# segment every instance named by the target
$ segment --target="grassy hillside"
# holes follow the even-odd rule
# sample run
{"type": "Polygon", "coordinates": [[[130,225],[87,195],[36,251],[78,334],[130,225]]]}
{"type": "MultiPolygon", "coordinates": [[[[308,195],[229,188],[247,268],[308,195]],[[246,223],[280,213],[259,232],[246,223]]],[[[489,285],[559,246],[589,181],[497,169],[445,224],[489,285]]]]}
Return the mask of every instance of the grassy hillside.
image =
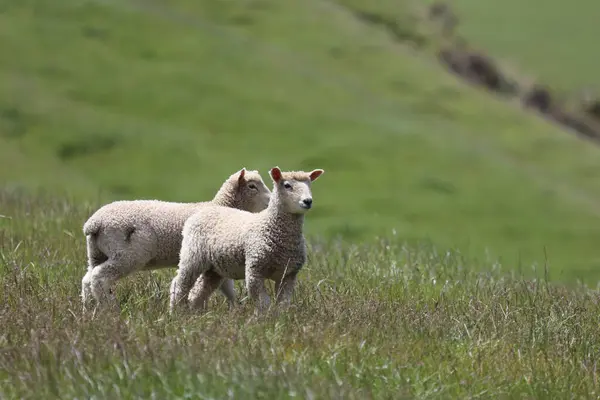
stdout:
{"type": "Polygon", "coordinates": [[[148,197],[187,201],[210,198],[225,177],[243,166],[260,169],[266,180],[268,167],[326,169],[326,175],[314,185],[315,207],[306,227],[310,235],[330,238],[339,235],[356,242],[395,232],[400,239],[412,241],[430,240],[443,247],[458,247],[466,254],[500,256],[508,268],[544,261],[544,246],[550,259],[551,278],[569,280],[584,278],[593,285],[600,276],[600,250],[596,244],[600,228],[600,208],[595,201],[600,192],[600,151],[552,126],[456,81],[426,55],[419,56],[374,18],[365,18],[365,12],[398,20],[408,38],[421,29],[411,17],[416,9],[410,1],[371,4],[366,2],[309,0],[298,2],[259,0],[242,2],[176,1],[171,2],[10,0],[0,5],[0,40],[4,45],[0,66],[0,178],[3,185],[43,189],[97,202],[117,198],[148,197]]]}
{"type": "Polygon", "coordinates": [[[578,90],[584,87],[598,88],[600,81],[597,71],[597,66],[600,59],[597,51],[592,50],[597,47],[597,39],[600,29],[597,23],[597,17],[600,13],[600,3],[593,0],[579,0],[576,7],[565,7],[565,2],[554,0],[533,0],[525,2],[517,0],[510,0],[501,2],[472,0],[452,0],[449,4],[454,5],[460,19],[460,32],[472,42],[485,49],[528,74],[563,90],[578,90]]]}
{"type": "Polygon", "coordinates": [[[421,6],[408,0],[369,2],[359,0],[249,1],[7,0],[0,5],[0,146],[0,399],[57,398],[407,398],[598,398],[599,310],[598,293],[573,283],[578,278],[593,286],[600,277],[600,250],[596,244],[600,231],[600,149],[518,109],[457,81],[434,62],[426,27],[417,21],[421,6]],[[249,303],[230,311],[218,293],[212,299],[208,314],[168,316],[168,288],[174,269],[130,276],[115,287],[122,313],[83,317],[79,295],[86,262],[81,224],[100,203],[113,199],[146,197],[186,201],[210,198],[226,177],[243,166],[266,172],[275,164],[285,169],[324,168],[327,172],[314,185],[315,206],[306,219],[311,248],[291,309],[254,321],[249,303]],[[548,283],[545,278],[564,281],[572,287],[548,283]]]}
{"type": "Polygon", "coordinates": [[[331,241],[312,241],[310,262],[302,272],[292,309],[252,322],[249,304],[229,313],[222,295],[213,296],[208,314],[168,316],[168,286],[173,271],[137,275],[121,282],[116,291],[122,307],[121,315],[101,314],[92,319],[82,317],[78,294],[85,261],[83,244],[76,233],[89,208],[63,200],[27,197],[0,191],[0,201],[13,218],[0,221],[0,399],[117,398],[235,398],[280,399],[303,398],[357,399],[407,398],[596,398],[600,389],[597,378],[599,323],[598,294],[579,287],[576,291],[508,276],[493,263],[474,263],[455,252],[443,253],[429,247],[406,247],[391,236],[369,246],[331,241]]]}

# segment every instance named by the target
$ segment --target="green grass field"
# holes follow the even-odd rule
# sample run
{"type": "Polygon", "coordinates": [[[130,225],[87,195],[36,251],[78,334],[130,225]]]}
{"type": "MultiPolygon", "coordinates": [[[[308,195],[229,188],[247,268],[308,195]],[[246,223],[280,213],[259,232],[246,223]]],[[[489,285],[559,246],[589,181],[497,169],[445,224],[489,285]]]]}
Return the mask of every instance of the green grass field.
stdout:
{"type": "MultiPolygon", "coordinates": [[[[6,398],[415,398],[584,398],[597,397],[598,295],[577,282],[595,288],[600,276],[600,204],[600,149],[526,112],[458,81],[435,62],[428,26],[419,22],[420,4],[410,0],[373,2],[340,0],[213,2],[209,1],[9,0],[0,3],[0,204],[0,398],[6,398]],[[228,312],[220,296],[215,296],[208,315],[168,317],[168,284],[175,270],[136,275],[118,283],[122,315],[102,315],[92,320],[82,317],[78,290],[85,271],[85,245],[80,226],[99,204],[115,199],[140,198],[191,201],[210,199],[227,176],[243,167],[259,169],[270,186],[267,170],[275,164],[284,169],[325,169],[326,173],[313,185],[314,205],[305,223],[312,250],[291,311],[250,323],[250,307],[228,312]],[[426,42],[420,51],[406,41],[415,38],[426,42]],[[376,21],[397,21],[394,30],[376,21]]],[[[525,51],[530,44],[516,40],[510,55],[531,57],[530,70],[553,79],[560,66],[525,51]]],[[[575,76],[556,76],[555,83],[574,88],[593,68],[566,62],[561,65],[575,76]]],[[[462,0],[466,15],[477,10],[462,0]]],[[[484,43],[487,38],[462,21],[484,43]]]]}
{"type": "Polygon", "coordinates": [[[452,0],[449,4],[453,5],[460,19],[459,32],[479,47],[485,49],[505,63],[518,69],[527,76],[546,82],[564,91],[576,91],[586,88],[597,89],[600,81],[597,71],[597,66],[600,59],[596,50],[598,30],[597,17],[600,13],[600,3],[593,0],[580,0],[575,7],[566,7],[564,2],[553,0],[532,0],[525,2],[514,0],[500,2],[473,0],[452,0]]]}
{"type": "Polygon", "coordinates": [[[542,282],[526,281],[490,262],[475,265],[457,252],[439,252],[428,246],[408,247],[394,237],[367,245],[311,239],[309,265],[302,271],[293,306],[288,311],[251,322],[252,309],[247,303],[229,312],[223,296],[213,295],[208,314],[168,316],[168,287],[173,271],[134,275],[116,287],[122,308],[121,315],[99,314],[93,319],[81,316],[79,285],[85,260],[85,247],[78,234],[80,222],[90,210],[89,206],[50,198],[25,198],[17,193],[1,192],[0,199],[13,217],[3,222],[0,240],[0,399],[109,398],[195,399],[250,398],[262,399],[321,398],[339,399],[428,398],[592,398],[598,395],[597,365],[600,306],[597,293],[583,288],[574,291],[542,282]]]}
{"type": "Polygon", "coordinates": [[[163,5],[131,2],[39,1],[4,3],[0,17],[0,37],[6,48],[0,67],[1,151],[0,179],[7,185],[17,184],[99,201],[140,197],[187,201],[210,198],[227,175],[244,166],[265,172],[274,165],[285,168],[325,168],[328,177],[315,187],[316,206],[306,230],[312,234],[361,241],[396,230],[403,239],[414,241],[429,240],[442,247],[459,247],[465,253],[481,256],[488,253],[512,267],[543,261],[545,246],[551,266],[551,277],[568,281],[583,279],[593,285],[600,276],[600,253],[594,236],[600,232],[596,197],[600,192],[599,150],[552,126],[456,81],[426,55],[418,56],[381,27],[358,19],[356,11],[390,14],[414,29],[411,3],[364,5],[357,1],[284,3],[265,1],[211,5],[207,2],[178,1],[163,5]]]}

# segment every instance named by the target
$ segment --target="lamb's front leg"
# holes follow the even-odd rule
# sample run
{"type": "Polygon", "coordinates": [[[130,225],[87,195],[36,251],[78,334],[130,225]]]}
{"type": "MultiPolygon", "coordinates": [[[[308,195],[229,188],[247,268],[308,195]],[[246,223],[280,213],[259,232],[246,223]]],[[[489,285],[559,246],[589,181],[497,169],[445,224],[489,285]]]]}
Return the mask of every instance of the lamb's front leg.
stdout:
{"type": "Polygon", "coordinates": [[[263,277],[257,274],[253,274],[247,272],[245,277],[247,290],[250,297],[256,305],[255,314],[262,314],[269,308],[270,304],[270,299],[267,292],[264,281],[263,277]]]}

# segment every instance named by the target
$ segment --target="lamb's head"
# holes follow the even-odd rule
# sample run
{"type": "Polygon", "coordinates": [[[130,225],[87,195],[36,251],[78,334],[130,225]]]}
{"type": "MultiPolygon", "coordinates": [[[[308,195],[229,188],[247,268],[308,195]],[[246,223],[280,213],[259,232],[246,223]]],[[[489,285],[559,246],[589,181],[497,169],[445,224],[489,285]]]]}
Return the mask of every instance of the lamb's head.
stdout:
{"type": "Polygon", "coordinates": [[[240,208],[251,212],[259,212],[267,208],[271,196],[271,192],[264,182],[259,172],[255,170],[247,170],[244,168],[237,173],[238,192],[240,208]]]}
{"type": "Polygon", "coordinates": [[[270,200],[271,192],[264,182],[259,172],[255,170],[249,170],[244,168],[231,175],[223,185],[215,197],[213,201],[219,204],[255,213],[266,209],[270,200]]]}
{"type": "Polygon", "coordinates": [[[298,171],[292,171],[282,172],[277,166],[268,171],[274,183],[274,198],[276,198],[280,206],[287,212],[294,214],[304,214],[312,207],[313,197],[312,199],[311,183],[317,179],[325,171],[321,169],[316,169],[310,172],[298,171]]]}

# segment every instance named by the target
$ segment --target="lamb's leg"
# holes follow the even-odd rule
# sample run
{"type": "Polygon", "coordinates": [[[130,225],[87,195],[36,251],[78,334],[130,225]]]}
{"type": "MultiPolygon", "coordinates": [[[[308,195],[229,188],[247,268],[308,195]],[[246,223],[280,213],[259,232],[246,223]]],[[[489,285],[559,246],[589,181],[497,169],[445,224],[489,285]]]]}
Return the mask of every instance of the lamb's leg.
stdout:
{"type": "Polygon", "coordinates": [[[94,268],[88,272],[91,291],[98,304],[103,306],[107,304],[118,310],[119,308],[116,297],[112,291],[112,287],[114,283],[132,273],[135,269],[136,264],[128,259],[118,258],[111,258],[94,268]]]}
{"type": "Polygon", "coordinates": [[[212,293],[221,285],[223,278],[213,271],[209,270],[199,276],[189,293],[188,299],[190,308],[203,310],[206,308],[208,300],[212,293]]]}
{"type": "Polygon", "coordinates": [[[91,287],[91,273],[93,269],[89,268],[87,272],[82,279],[81,300],[82,298],[83,313],[88,313],[90,306],[92,298],[93,300],[93,295],[91,287]]]}
{"type": "Polygon", "coordinates": [[[87,271],[82,280],[81,298],[83,305],[83,312],[85,313],[88,311],[90,304],[93,299],[92,286],[91,288],[92,278],[92,272],[94,268],[106,261],[109,258],[98,248],[95,235],[88,235],[86,238],[87,249],[88,267],[87,271]]]}
{"type": "Polygon", "coordinates": [[[188,296],[196,280],[200,274],[197,269],[192,265],[184,264],[180,263],[176,276],[172,280],[170,288],[170,313],[174,312],[176,308],[182,307],[186,305],[188,300],[188,296]]]}
{"type": "Polygon", "coordinates": [[[229,306],[230,308],[235,306],[237,303],[237,297],[235,291],[234,283],[232,279],[224,279],[219,288],[221,292],[225,295],[228,300],[229,306]]]}
{"type": "Polygon", "coordinates": [[[264,278],[255,274],[246,273],[246,285],[250,298],[255,302],[256,306],[255,313],[260,314],[264,313],[270,306],[270,299],[267,292],[265,287],[264,278]]]}
{"type": "Polygon", "coordinates": [[[177,274],[173,279],[170,286],[170,302],[169,313],[171,314],[178,308],[188,304],[188,296],[198,277],[211,268],[202,262],[202,257],[188,241],[188,237],[184,235],[181,248],[177,274]]]}
{"type": "Polygon", "coordinates": [[[297,273],[291,273],[276,281],[276,285],[275,287],[277,299],[277,303],[288,306],[291,302],[291,298],[293,294],[297,279],[297,273]]]}

